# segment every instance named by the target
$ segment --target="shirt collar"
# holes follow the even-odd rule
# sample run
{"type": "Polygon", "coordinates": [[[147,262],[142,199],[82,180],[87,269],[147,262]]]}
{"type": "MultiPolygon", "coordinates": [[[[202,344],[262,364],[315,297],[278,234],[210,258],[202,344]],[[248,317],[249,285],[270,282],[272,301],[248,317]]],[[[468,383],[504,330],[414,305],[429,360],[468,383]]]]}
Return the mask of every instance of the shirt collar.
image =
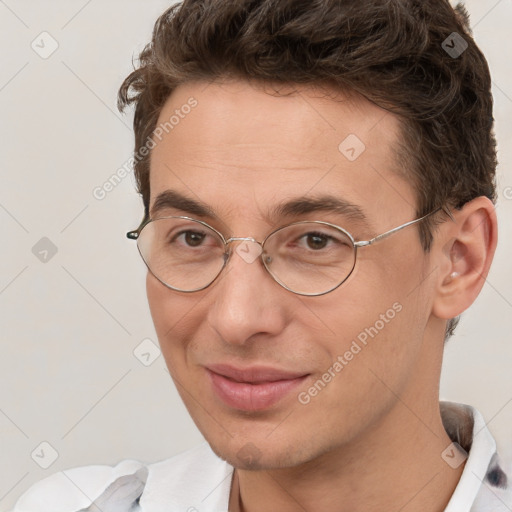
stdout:
{"type": "Polygon", "coordinates": [[[453,442],[459,444],[468,454],[464,469],[458,484],[444,512],[469,512],[475,500],[487,473],[491,460],[496,452],[496,443],[479,411],[468,405],[446,402],[440,402],[441,415],[445,429],[453,442]]]}

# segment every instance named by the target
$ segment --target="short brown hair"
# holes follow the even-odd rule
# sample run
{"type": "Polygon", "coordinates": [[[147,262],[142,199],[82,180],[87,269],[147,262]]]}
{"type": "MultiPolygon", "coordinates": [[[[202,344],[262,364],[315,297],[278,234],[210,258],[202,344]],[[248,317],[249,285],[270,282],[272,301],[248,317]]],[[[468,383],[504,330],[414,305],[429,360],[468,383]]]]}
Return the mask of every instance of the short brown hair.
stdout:
{"type": "MultiPolygon", "coordinates": [[[[156,20],[151,41],[140,54],[138,67],[124,81],[117,96],[120,111],[135,102],[134,126],[135,136],[135,176],[145,209],[145,219],[149,216],[149,172],[150,154],[140,157],[139,150],[152,135],[164,103],[178,85],[195,80],[210,80],[229,77],[267,82],[306,84],[328,82],[342,90],[356,91],[372,102],[397,115],[403,128],[397,154],[401,174],[411,180],[417,192],[417,215],[422,216],[440,206],[460,207],[475,197],[485,196],[495,203],[496,144],[493,129],[491,80],[487,62],[472,38],[468,14],[460,3],[454,10],[447,0],[185,0],[170,7],[156,20]]],[[[432,240],[431,223],[423,222],[419,229],[424,250],[428,251],[432,240]]]]}

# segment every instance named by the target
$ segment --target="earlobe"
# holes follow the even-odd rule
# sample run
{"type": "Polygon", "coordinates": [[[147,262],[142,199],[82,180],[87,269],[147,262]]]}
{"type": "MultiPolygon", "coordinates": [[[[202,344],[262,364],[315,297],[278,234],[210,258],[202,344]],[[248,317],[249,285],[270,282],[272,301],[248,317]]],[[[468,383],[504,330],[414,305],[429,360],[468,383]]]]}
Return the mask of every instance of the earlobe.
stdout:
{"type": "Polygon", "coordinates": [[[436,246],[438,266],[441,269],[432,311],[435,316],[444,319],[454,318],[467,309],[474,301],[480,292],[488,274],[495,250],[497,241],[497,224],[494,204],[487,197],[478,197],[468,203],[460,210],[453,212],[454,222],[447,222],[440,231],[440,238],[446,242],[436,246]]]}

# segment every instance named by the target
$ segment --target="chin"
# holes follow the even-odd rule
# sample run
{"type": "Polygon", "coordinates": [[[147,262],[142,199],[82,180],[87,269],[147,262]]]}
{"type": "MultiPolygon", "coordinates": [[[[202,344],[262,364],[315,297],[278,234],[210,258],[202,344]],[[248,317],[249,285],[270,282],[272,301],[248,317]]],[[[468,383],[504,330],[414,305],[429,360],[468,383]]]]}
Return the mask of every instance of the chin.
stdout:
{"type": "Polygon", "coordinates": [[[254,471],[280,469],[295,467],[309,461],[314,455],[306,453],[304,445],[301,449],[297,449],[297,443],[291,442],[285,444],[280,441],[276,443],[265,439],[260,440],[247,438],[241,439],[232,439],[221,441],[212,440],[207,438],[208,443],[215,454],[237,469],[254,471]]]}

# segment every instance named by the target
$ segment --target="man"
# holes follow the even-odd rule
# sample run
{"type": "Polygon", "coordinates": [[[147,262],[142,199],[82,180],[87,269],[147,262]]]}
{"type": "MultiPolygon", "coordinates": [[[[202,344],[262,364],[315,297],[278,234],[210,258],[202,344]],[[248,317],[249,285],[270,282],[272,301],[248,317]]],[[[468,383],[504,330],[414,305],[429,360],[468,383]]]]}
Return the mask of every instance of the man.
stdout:
{"type": "Polygon", "coordinates": [[[469,34],[467,15],[461,6],[454,11],[446,0],[209,1],[203,0],[174,5],[157,20],[151,44],[141,53],[139,67],[124,81],[119,94],[120,107],[135,103],[135,174],[146,212],[140,227],[131,233],[148,268],[147,293],[153,321],[168,369],[188,410],[207,442],[178,456],[149,465],[127,460],[112,468],[91,466],[58,473],[34,486],[19,501],[14,512],[95,510],[110,511],[323,511],[511,511],[510,478],[499,464],[495,443],[479,412],[469,406],[439,402],[439,380],[445,339],[454,331],[457,317],[475,301],[488,273],[497,242],[494,183],[496,160],[489,72],[484,58],[469,34]]]}

